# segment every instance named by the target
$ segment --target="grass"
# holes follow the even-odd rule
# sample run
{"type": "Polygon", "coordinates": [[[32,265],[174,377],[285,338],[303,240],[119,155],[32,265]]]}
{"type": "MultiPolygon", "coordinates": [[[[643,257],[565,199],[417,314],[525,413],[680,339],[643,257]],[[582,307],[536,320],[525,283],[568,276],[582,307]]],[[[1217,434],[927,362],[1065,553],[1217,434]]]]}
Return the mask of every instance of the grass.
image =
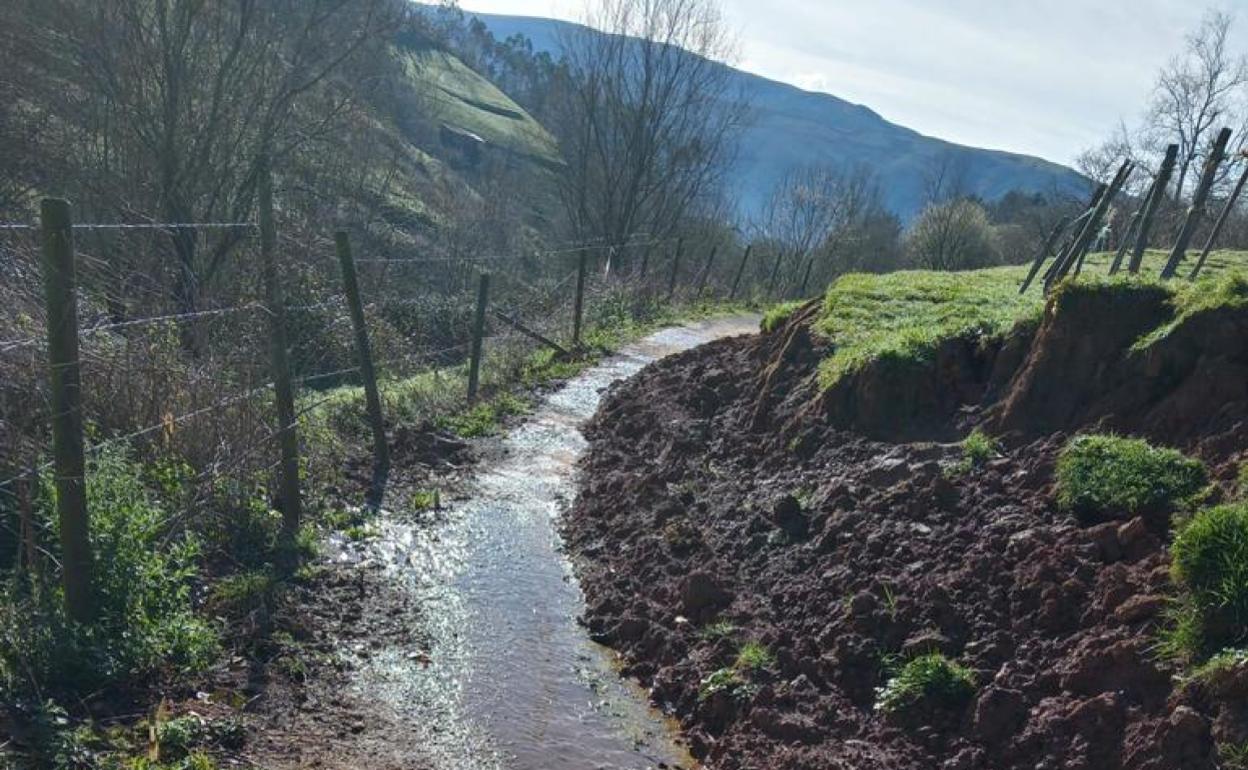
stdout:
{"type": "Polygon", "coordinates": [[[551,164],[561,164],[561,156],[556,142],[546,129],[499,89],[447,52],[428,49],[406,51],[402,54],[405,59],[408,73],[415,87],[429,99],[431,109],[438,121],[475,134],[488,143],[551,164]]]}
{"type": "Polygon", "coordinates": [[[790,301],[776,304],[766,310],[760,324],[761,331],[768,334],[780,327],[803,305],[805,301],[790,301]]]}
{"type": "Polygon", "coordinates": [[[881,275],[849,274],[830,285],[815,330],[835,342],[835,351],[820,364],[820,384],[827,389],[871,363],[919,363],[931,360],[940,344],[947,339],[1002,337],[1020,323],[1039,323],[1044,303],[1038,291],[1019,297],[1019,269],[1010,267],[959,273],[923,271],[904,271],[881,275]]]}
{"type": "Polygon", "coordinates": [[[961,443],[961,459],[949,471],[948,475],[952,477],[962,476],[974,469],[981,467],[1000,452],[1000,445],[998,441],[977,427],[961,443]]]}
{"type": "Polygon", "coordinates": [[[916,657],[904,663],[896,674],[890,678],[884,687],[878,689],[875,707],[877,711],[887,714],[900,713],[921,705],[945,708],[954,708],[964,706],[976,692],[977,685],[974,675],[970,670],[939,653],[932,653],[916,657]]]}
{"type": "MultiPolygon", "coordinates": [[[[834,343],[835,349],[820,365],[820,384],[827,389],[871,363],[911,365],[930,362],[942,343],[954,339],[987,341],[1004,337],[1017,327],[1038,324],[1044,312],[1045,299],[1037,286],[1021,297],[1017,292],[1029,266],[1019,265],[960,272],[904,271],[885,274],[847,274],[829,286],[814,330],[834,343]]],[[[1155,287],[1172,295],[1175,319],[1141,339],[1141,344],[1151,344],[1194,315],[1231,304],[1248,303],[1248,252],[1221,251],[1212,253],[1198,283],[1177,280],[1163,284],[1156,278],[1168,255],[1159,251],[1147,251],[1140,277],[1103,278],[1113,254],[1090,254],[1077,284],[1093,284],[1100,290],[1155,287]]]]}
{"type": "Polygon", "coordinates": [[[743,644],[738,653],[734,666],[737,671],[744,672],[751,672],[764,670],[775,665],[776,661],[775,657],[768,648],[760,643],[751,641],[743,644]]]}
{"type": "Polygon", "coordinates": [[[1241,644],[1248,636],[1248,502],[1210,507],[1193,515],[1178,526],[1171,548],[1171,576],[1181,591],[1180,605],[1165,641],[1166,650],[1183,658],[1196,660],[1212,652],[1241,644]]]}
{"type": "Polygon", "coordinates": [[[1207,486],[1208,480],[1204,465],[1173,449],[1156,447],[1143,440],[1109,435],[1081,435],[1071,440],[1061,452],[1057,465],[1057,502],[1061,508],[1078,513],[1095,514],[1111,511],[1135,513],[1170,509],[1192,500],[1207,486]]]}
{"type": "Polygon", "coordinates": [[[531,407],[529,402],[509,392],[503,392],[486,401],[482,402],[439,420],[439,425],[463,438],[477,438],[496,434],[505,418],[526,413],[531,407]]]}

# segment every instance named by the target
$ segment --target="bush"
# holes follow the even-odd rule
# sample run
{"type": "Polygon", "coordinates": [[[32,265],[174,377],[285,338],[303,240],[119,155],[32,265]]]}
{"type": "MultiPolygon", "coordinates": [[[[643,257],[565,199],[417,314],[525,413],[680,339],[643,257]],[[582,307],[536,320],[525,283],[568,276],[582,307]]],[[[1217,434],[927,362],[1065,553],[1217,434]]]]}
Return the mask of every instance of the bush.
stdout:
{"type": "Polygon", "coordinates": [[[1000,248],[996,234],[983,207],[974,201],[956,200],[928,207],[922,212],[905,236],[905,251],[915,267],[936,270],[963,270],[984,267],[1000,263],[1000,248]]]}
{"type": "Polygon", "coordinates": [[[1246,502],[1214,507],[1195,514],[1178,529],[1171,549],[1173,579],[1184,592],[1183,601],[1199,624],[1198,633],[1187,630],[1177,647],[1186,647],[1187,654],[1196,655],[1236,645],[1248,636],[1248,509],[1246,502]]]}
{"type": "Polygon", "coordinates": [[[948,475],[959,476],[983,465],[1000,451],[999,442],[977,427],[961,443],[962,456],[959,462],[952,467],[948,475]]]}
{"type": "MultiPolygon", "coordinates": [[[[0,670],[6,677],[0,684],[11,693],[37,689],[65,692],[87,692],[168,666],[182,671],[203,668],[213,659],[218,645],[214,631],[192,613],[190,593],[199,546],[192,537],[172,529],[170,512],[140,483],[142,469],[119,450],[109,450],[92,459],[88,466],[87,495],[90,510],[96,596],[96,620],[89,626],[79,626],[64,616],[59,581],[49,580],[23,596],[19,586],[10,585],[0,604],[0,670]]],[[[51,477],[44,477],[36,513],[46,529],[56,533],[51,477]]]]}
{"type": "Polygon", "coordinates": [[[904,664],[885,686],[877,690],[876,710],[888,714],[901,712],[920,705],[939,707],[961,707],[974,695],[977,686],[973,672],[939,653],[931,653],[914,658],[904,664]]]}
{"type": "Polygon", "coordinates": [[[741,648],[735,663],[734,668],[739,671],[758,671],[774,666],[776,661],[774,655],[762,644],[755,642],[747,642],[741,648]]]}
{"type": "Polygon", "coordinates": [[[1059,506],[1066,510],[1087,514],[1115,511],[1138,513],[1166,510],[1195,497],[1207,484],[1207,475],[1203,464],[1172,449],[1155,447],[1142,440],[1108,435],[1086,435],[1073,438],[1063,450],[1057,463],[1057,498],[1059,506]]]}

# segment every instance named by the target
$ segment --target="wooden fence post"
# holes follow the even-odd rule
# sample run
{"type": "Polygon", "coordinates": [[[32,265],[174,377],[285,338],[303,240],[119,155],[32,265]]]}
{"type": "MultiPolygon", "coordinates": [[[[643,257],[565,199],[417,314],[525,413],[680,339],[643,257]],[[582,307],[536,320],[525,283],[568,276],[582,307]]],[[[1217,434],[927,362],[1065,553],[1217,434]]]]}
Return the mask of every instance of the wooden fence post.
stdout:
{"type": "Polygon", "coordinates": [[[1217,239],[1220,234],[1248,180],[1248,154],[1245,155],[1246,166],[1226,202],[1223,209],[1210,234],[1195,267],[1190,276],[1190,280],[1195,280],[1203,267],[1217,239]]]}
{"type": "MultiPolygon", "coordinates": [[[[1109,270],[1109,275],[1116,275],[1120,269],[1133,234],[1138,226],[1141,215],[1141,210],[1137,209],[1132,215],[1125,230],[1122,235],[1120,244],[1113,261],[1109,270]]],[[[1151,197],[1151,188],[1148,194],[1151,197]]]]}
{"type": "Polygon", "coordinates": [[[737,271],[734,277],[729,297],[729,301],[734,301],[749,258],[752,250],[752,244],[749,244],[744,251],[737,271]]]}
{"type": "MultiPolygon", "coordinates": [[[[482,355],[489,293],[490,276],[489,272],[482,272],[479,279],[478,294],[471,354],[468,387],[468,400],[470,404],[475,402],[478,395],[480,367],[482,355]]],[[[578,287],[578,299],[581,294],[578,287]]]]}
{"type": "Polygon", "coordinates": [[[339,259],[345,293],[355,336],[357,357],[366,398],[366,405],[373,436],[374,452],[373,503],[379,505],[385,477],[389,468],[389,454],[381,403],[368,332],[349,235],[343,230],[335,234],[336,251],[339,259]]]}
{"type": "Polygon", "coordinates": [[[297,423],[294,404],[294,390],[291,376],[284,299],[278,275],[276,252],[276,231],[270,160],[266,155],[260,160],[259,181],[259,221],[264,290],[270,323],[271,349],[271,360],[278,424],[278,435],[281,455],[280,480],[283,523],[282,534],[287,546],[293,543],[302,522],[302,505],[299,474],[299,457],[297,423]]]}
{"type": "MultiPolygon", "coordinates": [[[[581,340],[583,319],[584,297],[588,266],[588,253],[587,249],[582,249],[579,254],[578,267],[575,293],[572,344],[573,348],[579,347],[581,340]]],[[[488,280],[484,285],[488,287],[488,280]]]]}
{"type": "Polygon", "coordinates": [[[1035,259],[1029,272],[1020,289],[1019,294],[1025,294],[1037,275],[1044,262],[1048,257],[1062,232],[1072,218],[1068,215],[1062,217],[1047,237],[1035,259]]]}
{"type": "Polygon", "coordinates": [[[1101,183],[1097,188],[1087,209],[1068,224],[1064,235],[1054,253],[1054,260],[1045,271],[1043,277],[1043,282],[1046,286],[1052,279],[1061,265],[1062,257],[1069,249],[1082,230],[1083,226],[1092,214],[1101,197],[1107,189],[1107,185],[1101,183]]]}
{"type": "Polygon", "coordinates": [[[50,375],[54,470],[62,554],[62,572],[67,615],[76,622],[87,623],[94,617],[93,556],[89,538],[89,517],[86,495],[86,478],[79,352],[76,273],[70,203],[60,199],[44,199],[41,205],[42,243],[50,375]]]}
{"type": "Polygon", "coordinates": [[[712,270],[719,246],[714,244],[710,250],[706,264],[700,276],[696,297],[701,300],[710,273],[712,270]]]}
{"type": "Polygon", "coordinates": [[[777,250],[776,256],[771,273],[768,285],[768,294],[773,298],[778,298],[776,295],[777,289],[777,285],[780,269],[784,254],[783,247],[777,250]]]}
{"type": "Polygon", "coordinates": [[[798,296],[799,299],[805,299],[809,279],[812,272],[815,257],[813,254],[808,258],[800,286],[798,296]]]}
{"type": "Polygon", "coordinates": [[[1061,258],[1057,268],[1046,283],[1045,289],[1047,293],[1054,283],[1064,278],[1068,273],[1086,254],[1097,231],[1111,203],[1128,179],[1133,167],[1132,161],[1123,162],[1111,183],[1100,197],[1095,208],[1077,237],[1061,258]]]}
{"type": "Polygon", "coordinates": [[[1169,144],[1157,176],[1154,181],[1152,191],[1145,203],[1138,228],[1135,242],[1128,265],[1128,272],[1133,275],[1138,273],[1151,233],[1154,218],[1166,196],[1167,188],[1177,162],[1178,144],[1169,144]]]}
{"type": "Polygon", "coordinates": [[[667,300],[669,303],[673,300],[675,292],[683,248],[683,238],[678,239],[676,250],[675,249],[667,296],[667,300]]]}
{"type": "Polygon", "coordinates": [[[1208,197],[1216,177],[1217,170],[1225,156],[1225,151],[1232,133],[1231,129],[1223,128],[1216,139],[1206,162],[1202,176],[1183,225],[1178,235],[1170,256],[1161,274],[1162,280],[1175,276],[1179,265],[1184,259],[1191,240],[1203,216],[1208,197]]]}
{"type": "Polygon", "coordinates": [[[638,278],[643,284],[646,278],[650,259],[652,246],[651,242],[647,241],[644,246],[643,254],[638,278]]]}

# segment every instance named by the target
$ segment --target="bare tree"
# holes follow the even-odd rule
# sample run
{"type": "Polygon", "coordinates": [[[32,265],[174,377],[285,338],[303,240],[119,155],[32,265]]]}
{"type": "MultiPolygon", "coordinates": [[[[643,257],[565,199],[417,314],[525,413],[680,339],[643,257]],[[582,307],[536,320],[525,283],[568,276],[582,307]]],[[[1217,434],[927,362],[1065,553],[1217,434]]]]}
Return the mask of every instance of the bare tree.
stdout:
{"type": "Polygon", "coordinates": [[[1180,146],[1173,198],[1177,201],[1184,195],[1194,163],[1198,168],[1210,144],[1209,135],[1225,125],[1238,125],[1246,118],[1240,111],[1248,91],[1248,58],[1231,50],[1229,44],[1235,17],[1223,11],[1211,10],[1206,14],[1198,28],[1187,37],[1185,50],[1169,61],[1159,74],[1147,119],[1150,130],[1166,141],[1176,141],[1180,146]]]}
{"type": "Polygon", "coordinates": [[[923,170],[921,179],[923,200],[927,207],[966,197],[970,194],[969,173],[969,160],[966,154],[948,149],[929,159],[923,170]]]}
{"type": "Polygon", "coordinates": [[[578,237],[600,237],[617,244],[639,230],[660,236],[671,235],[689,210],[714,191],[734,149],[735,137],[744,117],[743,102],[733,90],[730,70],[720,64],[733,56],[734,46],[713,0],[597,0],[587,14],[586,25],[564,35],[561,41],[566,71],[558,133],[567,167],[561,179],[562,196],[572,231],[578,237]]]}

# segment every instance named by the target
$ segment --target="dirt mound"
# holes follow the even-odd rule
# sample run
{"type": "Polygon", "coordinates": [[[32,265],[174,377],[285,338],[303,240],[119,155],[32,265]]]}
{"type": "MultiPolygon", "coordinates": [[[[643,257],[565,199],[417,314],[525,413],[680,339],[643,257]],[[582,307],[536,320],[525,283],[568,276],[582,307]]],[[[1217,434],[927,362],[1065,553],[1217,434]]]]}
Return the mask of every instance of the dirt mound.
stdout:
{"type": "Polygon", "coordinates": [[[808,305],[772,334],[721,341],[656,364],[611,392],[591,426],[582,493],[564,525],[589,600],[585,621],[598,639],[622,651],[627,672],[651,687],[654,700],[680,717],[696,753],[714,769],[853,768],[1210,770],[1217,766],[1213,736],[1248,736],[1246,702],[1175,683],[1176,670],[1153,653],[1171,591],[1165,542],[1139,518],[1085,526],[1052,503],[1052,470],[1066,431],[1096,421],[1128,430],[1156,420],[1155,431],[1177,430],[1214,460],[1241,451],[1245,377],[1234,383],[1245,342],[1242,314],[1213,312],[1185,318],[1133,352],[1141,336],[1174,319],[1164,301],[1117,307],[1072,294],[1051,308],[1039,330],[986,346],[955,343],[906,376],[867,368],[822,393],[814,370],[831,348],[808,330],[817,308],[808,305]],[[875,711],[877,689],[887,684],[892,662],[935,649],[971,667],[979,687],[970,703],[892,717],[875,711]],[[1009,452],[959,477],[947,472],[961,457],[957,445],[896,440],[950,436],[987,417],[1015,434],[1009,452]]]}
{"type": "Polygon", "coordinates": [[[1228,305],[1176,317],[1168,295],[1157,287],[1072,286],[1060,291],[1050,303],[1031,350],[990,422],[995,431],[1018,431],[1028,435],[1080,429],[1093,426],[1148,435],[1169,443],[1184,445],[1232,434],[1242,436],[1248,411],[1248,310],[1228,305]]]}

